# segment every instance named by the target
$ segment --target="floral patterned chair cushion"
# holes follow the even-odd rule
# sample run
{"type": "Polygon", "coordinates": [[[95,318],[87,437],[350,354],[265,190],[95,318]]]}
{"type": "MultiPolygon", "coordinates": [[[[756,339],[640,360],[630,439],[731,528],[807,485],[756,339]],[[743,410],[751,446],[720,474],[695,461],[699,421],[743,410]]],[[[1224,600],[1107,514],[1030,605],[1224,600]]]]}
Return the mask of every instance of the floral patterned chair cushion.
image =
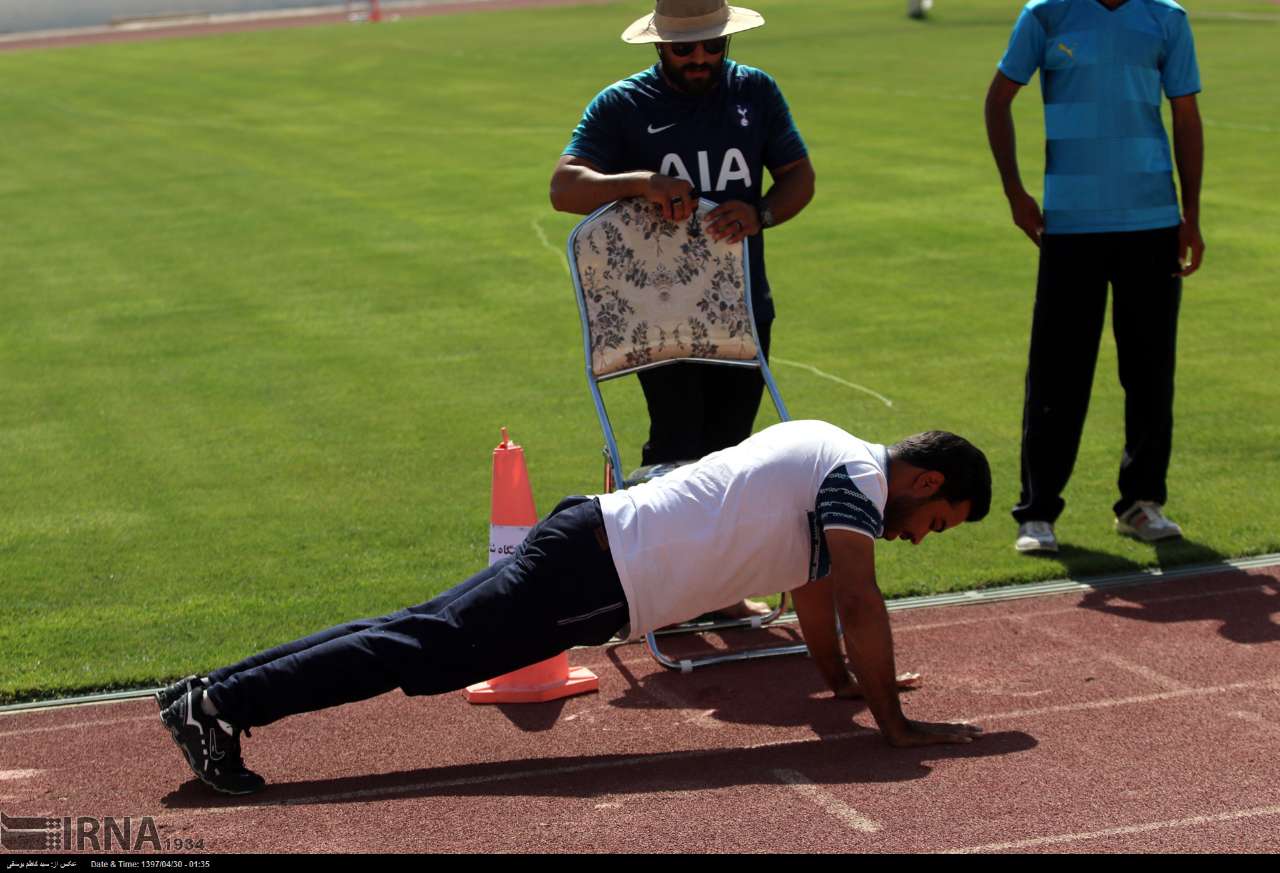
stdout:
{"type": "Polygon", "coordinates": [[[680,224],[664,219],[656,206],[641,198],[616,202],[579,226],[571,241],[574,275],[581,292],[587,325],[593,375],[598,379],[611,378],[678,359],[753,364],[758,357],[747,299],[748,290],[743,261],[745,246],[713,241],[703,230],[704,215],[715,205],[703,200],[691,218],[680,224]]]}

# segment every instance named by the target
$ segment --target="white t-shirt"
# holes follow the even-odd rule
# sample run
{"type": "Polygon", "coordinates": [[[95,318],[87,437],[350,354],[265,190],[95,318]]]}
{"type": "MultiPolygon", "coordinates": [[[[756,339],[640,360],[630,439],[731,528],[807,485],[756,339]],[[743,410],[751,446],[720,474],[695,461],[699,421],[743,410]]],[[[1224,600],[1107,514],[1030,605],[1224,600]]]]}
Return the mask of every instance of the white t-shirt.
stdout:
{"type": "Polygon", "coordinates": [[[829,572],[829,558],[822,530],[835,528],[853,530],[873,538],[881,536],[887,491],[888,454],[884,446],[865,442],[822,421],[791,421],[769,427],[738,445],[715,453],[653,481],[598,497],[612,554],[629,605],[631,637],[732,604],[746,597],[794,589],[829,572]]]}

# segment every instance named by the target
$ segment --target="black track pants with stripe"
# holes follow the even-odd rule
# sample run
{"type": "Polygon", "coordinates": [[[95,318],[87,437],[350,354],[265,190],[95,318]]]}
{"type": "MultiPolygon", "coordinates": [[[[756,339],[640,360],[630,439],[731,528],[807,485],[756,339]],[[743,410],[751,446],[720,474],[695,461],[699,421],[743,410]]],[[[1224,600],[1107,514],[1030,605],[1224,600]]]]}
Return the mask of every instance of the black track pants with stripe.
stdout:
{"type": "Polygon", "coordinates": [[[588,497],[567,498],[532,531],[515,553],[426,603],[384,616],[352,622],[285,644],[209,674],[209,696],[223,718],[239,727],[256,727],[290,715],[369,698],[399,687],[411,695],[449,692],[552,657],[573,646],[604,643],[628,622],[628,606],[603,534],[599,503],[588,497]]]}

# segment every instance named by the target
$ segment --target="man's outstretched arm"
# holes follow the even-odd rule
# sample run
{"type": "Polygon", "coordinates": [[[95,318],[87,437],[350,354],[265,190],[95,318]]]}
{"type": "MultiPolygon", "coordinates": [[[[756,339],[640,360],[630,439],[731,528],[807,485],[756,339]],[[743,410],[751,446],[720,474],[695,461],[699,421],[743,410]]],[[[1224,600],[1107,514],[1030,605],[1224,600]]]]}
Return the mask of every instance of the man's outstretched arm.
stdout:
{"type": "Polygon", "coordinates": [[[840,649],[834,607],[834,597],[829,576],[811,582],[790,592],[804,640],[809,649],[810,656],[830,690],[838,697],[846,697],[854,684],[845,664],[844,656],[840,649]]]}
{"type": "Polygon", "coordinates": [[[891,745],[903,747],[945,743],[969,742],[981,732],[980,727],[964,724],[932,723],[907,720],[902,711],[896,686],[893,644],[885,603],[876,583],[874,559],[874,540],[862,534],[845,530],[830,530],[825,533],[831,556],[832,570],[830,575],[836,607],[842,624],[848,658],[866,701],[882,734],[891,745]]]}
{"type": "MultiPolygon", "coordinates": [[[[861,688],[848,670],[843,652],[840,647],[831,577],[828,576],[811,582],[790,592],[804,640],[809,649],[810,656],[835,698],[848,700],[862,698],[861,688]]],[[[918,673],[901,673],[896,678],[897,688],[904,689],[919,687],[921,678],[918,673]]]]}

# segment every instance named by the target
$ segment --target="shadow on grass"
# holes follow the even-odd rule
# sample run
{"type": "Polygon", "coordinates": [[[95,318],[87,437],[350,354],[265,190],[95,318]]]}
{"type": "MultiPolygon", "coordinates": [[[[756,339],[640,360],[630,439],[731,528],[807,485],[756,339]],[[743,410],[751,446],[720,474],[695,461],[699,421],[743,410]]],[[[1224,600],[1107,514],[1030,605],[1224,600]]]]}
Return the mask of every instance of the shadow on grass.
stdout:
{"type": "MultiPolygon", "coordinates": [[[[1059,564],[1064,568],[1067,578],[1081,580],[1104,575],[1142,572],[1150,569],[1151,564],[1135,561],[1128,557],[1110,552],[1063,543],[1057,553],[1026,553],[1028,560],[1059,564]]],[[[1200,564],[1226,566],[1227,556],[1210,547],[1186,538],[1151,544],[1156,566],[1163,570],[1200,564]]]]}

